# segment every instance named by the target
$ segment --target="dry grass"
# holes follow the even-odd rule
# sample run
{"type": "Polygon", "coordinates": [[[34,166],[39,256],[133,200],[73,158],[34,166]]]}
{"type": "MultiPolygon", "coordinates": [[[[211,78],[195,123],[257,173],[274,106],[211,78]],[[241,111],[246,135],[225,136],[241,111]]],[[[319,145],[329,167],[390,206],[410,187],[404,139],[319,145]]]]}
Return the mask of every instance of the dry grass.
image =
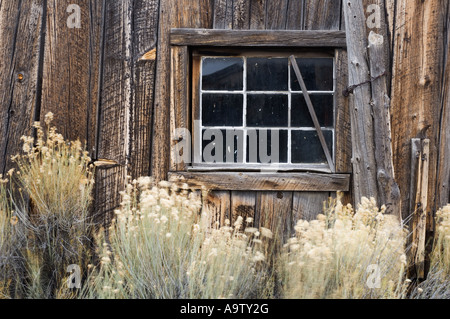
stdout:
{"type": "MultiPolygon", "coordinates": [[[[82,266],[88,262],[91,254],[91,237],[92,225],[89,218],[93,180],[93,171],[88,154],[83,149],[79,141],[67,143],[62,136],[56,132],[56,128],[50,126],[53,114],[49,113],[45,118],[46,131],[36,122],[37,138],[22,136],[24,153],[13,157],[13,161],[17,164],[17,171],[9,173],[12,184],[18,188],[9,193],[14,193],[15,202],[6,193],[2,196],[3,210],[10,212],[14,209],[14,216],[6,214],[6,219],[14,218],[14,228],[23,230],[23,237],[18,251],[14,252],[15,258],[23,261],[25,274],[20,278],[24,288],[14,295],[29,298],[57,298],[67,276],[66,270],[69,265],[76,264],[82,266]]],[[[9,233],[12,241],[19,236],[6,228],[2,233],[9,233]]],[[[0,221],[4,228],[9,223],[0,221]]]]}
{"type": "Polygon", "coordinates": [[[189,191],[186,186],[180,189],[165,182],[160,182],[160,187],[152,186],[151,178],[142,178],[129,185],[123,196],[122,208],[116,211],[116,219],[110,230],[111,238],[111,251],[107,244],[103,244],[101,265],[91,280],[91,289],[85,292],[88,298],[145,298],[168,299],[191,298],[197,299],[220,298],[246,298],[255,297],[259,286],[265,274],[262,266],[265,259],[260,251],[252,244],[251,237],[242,232],[245,222],[240,217],[233,226],[225,226],[219,229],[214,229],[208,224],[209,217],[199,214],[202,204],[200,198],[194,193],[189,191]]]}
{"type": "Polygon", "coordinates": [[[178,186],[163,181],[157,185],[148,177],[143,177],[130,183],[122,194],[123,201],[106,238],[103,231],[96,233],[90,217],[91,195],[94,181],[91,160],[79,141],[68,142],[51,126],[52,114],[45,117],[46,129],[35,123],[37,138],[23,137],[23,154],[12,157],[18,167],[0,178],[0,298],[191,298],[195,299],[226,298],[450,298],[450,206],[445,207],[437,213],[437,231],[428,278],[413,291],[411,296],[406,296],[407,281],[405,277],[406,262],[405,245],[406,232],[393,217],[384,215],[384,207],[378,208],[373,199],[364,199],[356,210],[336,200],[329,203],[324,212],[314,221],[298,221],[295,235],[279,250],[281,232],[272,232],[264,227],[252,228],[253,220],[239,218],[231,225],[229,220],[221,227],[211,224],[211,217],[202,212],[201,196],[184,185],[178,186]],[[67,265],[78,264],[83,272],[83,282],[81,291],[67,289],[67,265]],[[378,268],[380,281],[376,287],[376,275],[372,271],[378,268]]]}
{"type": "Polygon", "coordinates": [[[436,235],[433,250],[430,256],[430,270],[425,281],[418,285],[411,294],[411,298],[420,299],[450,299],[450,205],[448,205],[438,211],[436,215],[436,235]]]}
{"type": "Polygon", "coordinates": [[[280,261],[280,267],[283,280],[284,298],[306,298],[310,299],[339,298],[351,299],[372,298],[403,298],[405,291],[404,272],[406,260],[404,253],[405,233],[396,220],[383,214],[384,208],[378,209],[374,200],[364,198],[356,213],[351,206],[343,206],[339,200],[331,205],[324,215],[318,215],[318,220],[309,221],[299,220],[295,228],[296,236],[290,239],[284,248],[280,261]],[[377,276],[370,267],[379,267],[380,282],[378,287],[376,280],[377,276]]]}

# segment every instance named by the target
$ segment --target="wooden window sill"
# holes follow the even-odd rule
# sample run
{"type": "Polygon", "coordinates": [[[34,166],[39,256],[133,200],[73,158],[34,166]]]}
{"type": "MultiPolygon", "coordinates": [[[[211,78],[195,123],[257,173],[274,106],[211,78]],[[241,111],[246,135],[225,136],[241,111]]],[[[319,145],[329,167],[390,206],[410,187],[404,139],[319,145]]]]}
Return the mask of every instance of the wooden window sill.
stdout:
{"type": "Polygon", "coordinates": [[[169,181],[177,183],[186,183],[191,187],[197,189],[204,187],[209,190],[259,191],[319,191],[323,192],[332,191],[349,191],[350,187],[350,174],[332,174],[310,173],[267,173],[235,172],[169,172],[169,181]]]}

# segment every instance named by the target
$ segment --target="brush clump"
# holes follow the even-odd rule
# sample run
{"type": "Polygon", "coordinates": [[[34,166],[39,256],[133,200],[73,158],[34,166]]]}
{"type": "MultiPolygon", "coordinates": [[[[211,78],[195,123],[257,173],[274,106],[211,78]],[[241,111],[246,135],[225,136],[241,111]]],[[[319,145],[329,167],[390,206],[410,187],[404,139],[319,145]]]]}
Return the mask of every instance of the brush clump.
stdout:
{"type": "Polygon", "coordinates": [[[15,258],[21,261],[20,289],[18,282],[13,292],[13,297],[36,298],[66,298],[73,295],[67,288],[67,267],[74,264],[83,268],[92,256],[91,239],[94,226],[90,215],[92,199],[91,194],[94,183],[94,169],[91,160],[79,141],[67,142],[51,124],[54,114],[48,113],[44,118],[45,128],[39,122],[35,122],[36,138],[23,135],[23,153],[11,157],[17,169],[9,172],[10,188],[8,192],[2,189],[0,218],[12,220],[12,226],[0,219],[3,243],[3,233],[9,233],[9,240],[16,243],[17,249],[14,253],[15,258]],[[14,207],[14,214],[10,213],[14,207]],[[4,227],[14,228],[9,230],[4,227]]]}
{"type": "Polygon", "coordinates": [[[436,231],[434,243],[432,251],[430,255],[430,268],[426,280],[419,284],[414,290],[411,295],[411,298],[416,299],[450,299],[450,204],[440,209],[436,214],[436,231]]]}
{"type": "Polygon", "coordinates": [[[122,194],[123,201],[109,230],[111,243],[102,245],[102,263],[91,281],[94,288],[86,297],[107,297],[172,299],[245,298],[255,297],[255,293],[264,274],[260,266],[264,261],[260,252],[243,230],[243,220],[240,216],[232,226],[214,227],[210,224],[211,218],[201,211],[202,205],[200,194],[189,190],[187,185],[178,186],[167,182],[161,182],[157,186],[149,176],[132,181],[122,194]]]}
{"type": "Polygon", "coordinates": [[[323,214],[318,215],[317,219],[311,221],[299,220],[295,227],[296,235],[289,239],[283,250],[279,265],[283,280],[284,298],[305,298],[309,299],[340,298],[350,299],[373,298],[399,298],[403,296],[406,288],[403,275],[406,264],[406,257],[404,253],[406,234],[394,216],[384,215],[385,207],[378,208],[374,199],[363,198],[356,212],[351,205],[344,206],[339,199],[332,202],[323,214]]]}

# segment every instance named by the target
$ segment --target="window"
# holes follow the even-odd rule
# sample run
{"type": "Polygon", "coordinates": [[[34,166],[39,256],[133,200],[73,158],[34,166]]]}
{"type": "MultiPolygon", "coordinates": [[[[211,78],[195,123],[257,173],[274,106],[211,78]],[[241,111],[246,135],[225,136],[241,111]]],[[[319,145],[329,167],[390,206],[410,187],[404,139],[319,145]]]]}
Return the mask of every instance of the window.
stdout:
{"type": "Polygon", "coordinates": [[[187,29],[171,29],[170,38],[171,45],[170,108],[171,155],[169,180],[176,182],[187,182],[191,187],[198,188],[205,187],[210,190],[257,191],[348,191],[350,187],[351,159],[352,152],[348,98],[343,93],[348,86],[346,42],[345,32],[337,30],[233,30],[187,29]]]}
{"type": "Polygon", "coordinates": [[[325,50],[289,52],[277,51],[246,50],[241,52],[214,49],[201,49],[193,51],[192,89],[194,114],[194,167],[212,168],[255,169],[276,165],[278,169],[285,170],[330,168],[306,102],[289,57],[294,55],[302,75],[329,152],[334,159],[335,141],[335,123],[336,113],[334,96],[336,91],[334,54],[325,50]]]}

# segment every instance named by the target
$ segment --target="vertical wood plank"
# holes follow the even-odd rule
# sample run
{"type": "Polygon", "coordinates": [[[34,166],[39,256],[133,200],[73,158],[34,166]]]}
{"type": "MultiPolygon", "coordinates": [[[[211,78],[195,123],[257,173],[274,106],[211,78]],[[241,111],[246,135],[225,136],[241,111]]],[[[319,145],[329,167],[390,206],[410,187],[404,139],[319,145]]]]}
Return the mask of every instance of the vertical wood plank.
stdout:
{"type": "Polygon", "coordinates": [[[245,29],[249,29],[250,27],[250,1],[246,0],[234,0],[233,21],[233,29],[238,29],[240,30],[245,29]]]}
{"type": "Polygon", "coordinates": [[[227,219],[231,220],[231,207],[230,209],[231,196],[229,191],[212,191],[208,193],[207,197],[203,199],[203,210],[211,219],[211,223],[214,227],[216,224],[214,223],[218,222],[220,227],[225,225],[225,220],[227,219]]]}
{"type": "Polygon", "coordinates": [[[255,225],[271,229],[273,233],[275,245],[278,246],[282,244],[290,236],[291,230],[292,211],[293,197],[293,192],[256,192],[256,202],[255,225]]]}
{"type": "Polygon", "coordinates": [[[414,211],[415,201],[417,190],[417,185],[419,164],[421,155],[421,141],[418,137],[411,140],[411,158],[410,181],[411,179],[409,194],[409,202],[408,211],[411,212],[409,216],[407,216],[406,221],[410,221],[410,217],[412,217],[414,211]]]}
{"type": "Polygon", "coordinates": [[[54,113],[55,117],[54,124],[66,139],[73,140],[79,139],[82,143],[86,142],[88,150],[93,153],[95,149],[96,133],[96,117],[98,101],[101,39],[101,22],[102,1],[62,0],[60,1],[48,1],[47,12],[47,27],[44,56],[44,66],[43,73],[41,118],[48,112],[54,113]],[[70,14],[66,11],[71,4],[79,6],[81,15],[80,28],[69,28],[68,19],[70,14]]]}
{"type": "Polygon", "coordinates": [[[117,165],[113,167],[103,168],[97,168],[95,174],[96,173],[94,191],[95,194],[94,199],[94,219],[96,223],[103,226],[104,230],[108,233],[108,228],[114,216],[114,211],[119,205],[121,199],[119,195],[119,192],[123,191],[126,180],[126,166],[121,165],[117,165]]]}
{"type": "Polygon", "coordinates": [[[430,141],[426,139],[421,141],[421,153],[418,165],[418,170],[416,184],[416,189],[414,211],[412,233],[412,242],[410,254],[414,258],[415,274],[415,278],[420,279],[425,279],[425,256],[427,224],[428,207],[428,203],[429,167],[430,141]]]}
{"type": "Polygon", "coordinates": [[[35,0],[25,1],[13,0],[11,1],[1,1],[0,6],[0,28],[1,32],[0,41],[0,95],[0,174],[4,173],[13,166],[10,157],[20,151],[21,144],[20,139],[22,135],[32,135],[31,129],[36,113],[39,113],[40,104],[41,82],[39,81],[41,69],[40,62],[42,58],[41,52],[44,38],[45,18],[45,0],[35,0]],[[22,75],[22,81],[18,76],[22,75]]]}
{"type": "Polygon", "coordinates": [[[187,136],[176,136],[177,130],[180,129],[189,129],[189,105],[190,107],[189,98],[190,97],[189,90],[190,79],[189,72],[189,63],[188,48],[185,46],[173,46],[171,49],[171,58],[172,56],[171,69],[172,74],[171,77],[170,119],[171,135],[171,162],[170,167],[171,171],[184,171],[186,168],[186,163],[180,163],[177,159],[185,155],[186,149],[178,149],[177,144],[181,142],[183,138],[187,138],[187,136]],[[179,152],[176,154],[173,152],[179,152]]]}
{"type": "Polygon", "coordinates": [[[233,13],[234,11],[233,0],[215,0],[214,5],[214,18],[213,25],[214,29],[233,29],[233,13]]]}
{"type": "Polygon", "coordinates": [[[316,219],[318,215],[323,213],[324,202],[327,202],[329,198],[329,193],[323,192],[294,192],[293,197],[292,211],[291,230],[295,226],[298,220],[306,220],[308,221],[316,219]]]}
{"type": "Polygon", "coordinates": [[[121,202],[119,191],[124,190],[127,174],[127,166],[129,158],[130,115],[132,100],[132,2],[124,0],[115,2],[106,1],[105,13],[103,58],[101,106],[99,120],[98,157],[112,160],[118,163],[116,166],[97,170],[96,175],[96,206],[97,214],[104,216],[106,223],[111,218],[114,210],[121,202]]]}
{"type": "MultiPolygon", "coordinates": [[[[391,109],[394,164],[396,179],[401,188],[402,206],[402,214],[404,218],[411,213],[404,208],[408,206],[409,200],[410,166],[411,138],[430,138],[429,178],[430,182],[428,203],[434,203],[437,192],[436,188],[438,147],[438,134],[440,125],[442,84],[444,53],[444,39],[445,21],[444,17],[447,11],[448,1],[436,1],[412,2],[404,0],[398,0],[396,9],[394,53],[391,109]]],[[[434,208],[430,204],[429,209],[434,212],[434,208]]],[[[433,218],[433,214],[429,215],[433,218]]]]}
{"type": "Polygon", "coordinates": [[[305,11],[305,30],[339,30],[340,26],[341,14],[341,1],[329,0],[306,0],[305,11]]]}
{"type": "Polygon", "coordinates": [[[344,96],[343,93],[348,85],[348,59],[346,50],[340,49],[335,50],[336,88],[335,99],[336,107],[335,105],[336,113],[336,139],[335,164],[337,173],[350,173],[352,170],[351,156],[352,152],[351,125],[350,121],[349,98],[344,96]]]}
{"type": "Polygon", "coordinates": [[[305,0],[289,0],[288,3],[286,23],[286,29],[289,30],[302,30],[304,27],[304,10],[305,0]]]}
{"type": "Polygon", "coordinates": [[[201,0],[190,1],[184,0],[180,1],[170,0],[165,1],[161,1],[159,19],[159,32],[157,48],[158,53],[156,71],[153,136],[151,167],[152,176],[157,180],[162,180],[167,179],[167,174],[170,168],[170,146],[171,146],[169,125],[170,121],[170,79],[171,53],[169,40],[171,28],[181,27],[188,28],[211,28],[213,22],[210,21],[212,8],[208,7],[212,2],[201,0]]]}
{"type": "Polygon", "coordinates": [[[272,0],[267,2],[266,9],[266,24],[265,29],[270,30],[282,30],[286,29],[287,20],[288,0],[272,0]]]}
{"type": "Polygon", "coordinates": [[[170,89],[170,75],[169,71],[170,65],[170,57],[169,34],[171,26],[171,16],[173,12],[174,1],[160,1],[159,26],[157,49],[157,59],[156,70],[155,89],[154,114],[152,132],[153,138],[151,154],[151,175],[157,180],[162,180],[166,179],[169,168],[169,161],[165,159],[166,155],[170,159],[169,122],[169,104],[170,102],[168,93],[170,89]]]}
{"type": "Polygon", "coordinates": [[[265,29],[266,21],[266,2],[270,0],[250,0],[250,29],[258,30],[262,30],[265,29]]]}
{"type": "MultiPolygon", "coordinates": [[[[358,204],[363,196],[378,198],[377,189],[377,177],[375,156],[373,143],[374,139],[373,120],[371,106],[371,89],[370,85],[360,85],[355,88],[352,95],[352,102],[350,110],[351,123],[352,141],[355,141],[352,145],[353,180],[354,184],[354,199],[358,204]]],[[[363,7],[361,1],[353,0],[346,0],[344,3],[344,11],[347,39],[349,85],[356,85],[370,80],[369,69],[367,58],[367,49],[368,41],[365,35],[365,26],[366,24],[363,7]]]]}
{"type": "MultiPolygon", "coordinates": [[[[450,51],[449,53],[450,45],[450,33],[447,27],[445,31],[446,46],[445,44],[445,67],[443,75],[441,107],[441,112],[439,138],[439,151],[438,168],[436,186],[437,193],[436,196],[436,209],[443,207],[448,203],[450,203],[450,51]]],[[[447,10],[445,21],[447,26],[450,24],[450,12],[447,10]]]]}
{"type": "Polygon", "coordinates": [[[369,37],[369,43],[368,50],[369,56],[371,77],[374,78],[371,85],[372,99],[371,103],[373,115],[375,156],[377,168],[378,200],[379,205],[387,205],[386,213],[396,215],[401,217],[400,194],[400,190],[398,185],[395,180],[395,176],[393,167],[391,126],[390,113],[390,100],[387,89],[389,81],[382,75],[387,73],[388,65],[386,58],[386,50],[390,50],[387,41],[386,29],[383,35],[371,31],[369,37]]]}
{"type": "Polygon", "coordinates": [[[156,50],[159,10],[159,2],[155,0],[135,0],[133,4],[133,23],[132,56],[133,63],[132,67],[133,83],[133,87],[132,104],[130,118],[130,145],[128,169],[128,174],[135,178],[144,175],[149,175],[150,171],[152,132],[153,109],[155,82],[156,60],[146,60],[140,59],[144,54],[152,50],[156,50]]]}
{"type": "MultiPolygon", "coordinates": [[[[239,216],[243,218],[245,222],[248,217],[255,219],[256,199],[256,192],[245,192],[231,191],[231,223],[234,223],[239,216]]],[[[252,226],[252,224],[244,224],[247,225],[252,226]]]]}
{"type": "Polygon", "coordinates": [[[380,21],[379,25],[365,24],[367,25],[366,32],[366,36],[369,37],[370,33],[373,32],[383,37],[383,41],[382,48],[378,49],[379,52],[376,54],[380,56],[376,62],[379,69],[383,70],[387,75],[380,80],[386,81],[388,95],[390,95],[391,81],[391,68],[392,46],[392,26],[390,23],[389,19],[394,12],[391,3],[387,0],[363,0],[363,5],[366,21],[372,21],[373,16],[378,11],[372,11],[374,8],[369,6],[377,5],[380,12],[380,21]]]}
{"type": "Polygon", "coordinates": [[[131,104],[132,54],[131,50],[132,46],[131,32],[132,28],[132,10],[131,1],[123,1],[119,2],[107,2],[106,9],[104,58],[103,65],[102,93],[101,97],[102,101],[99,138],[99,158],[104,158],[114,160],[122,165],[126,165],[128,157],[130,112],[131,104]]]}

